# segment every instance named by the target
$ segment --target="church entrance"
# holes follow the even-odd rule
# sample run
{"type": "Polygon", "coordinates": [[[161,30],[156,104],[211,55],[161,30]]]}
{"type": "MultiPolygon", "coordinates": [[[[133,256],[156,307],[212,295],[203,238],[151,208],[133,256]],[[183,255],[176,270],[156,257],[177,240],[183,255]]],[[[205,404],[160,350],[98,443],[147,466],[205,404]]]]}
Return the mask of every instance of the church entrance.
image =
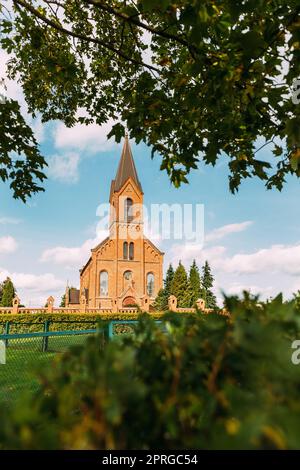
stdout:
{"type": "Polygon", "coordinates": [[[123,301],[122,306],[125,307],[129,307],[136,306],[136,301],[133,296],[128,296],[123,299],[123,301]]]}

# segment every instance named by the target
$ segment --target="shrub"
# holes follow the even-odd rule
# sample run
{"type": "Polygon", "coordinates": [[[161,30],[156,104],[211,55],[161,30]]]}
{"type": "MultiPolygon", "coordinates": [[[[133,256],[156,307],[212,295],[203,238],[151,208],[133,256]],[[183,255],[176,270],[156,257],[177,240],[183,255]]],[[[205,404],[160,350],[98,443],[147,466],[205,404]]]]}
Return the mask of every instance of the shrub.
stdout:
{"type": "Polygon", "coordinates": [[[300,447],[300,412],[299,399],[300,379],[299,368],[291,363],[291,341],[300,338],[300,319],[293,303],[282,304],[281,296],[264,305],[245,293],[243,301],[233,297],[225,299],[227,309],[233,314],[230,319],[215,314],[173,315],[169,314],[164,317],[164,328],[158,327],[148,314],[140,316],[134,335],[126,335],[110,342],[102,350],[98,338],[90,338],[85,346],[77,347],[55,359],[55,367],[38,372],[42,389],[35,395],[20,402],[13,410],[5,411],[0,407],[0,448],[35,449],[156,449],[196,449],[292,449],[300,447]]]}
{"type": "MultiPolygon", "coordinates": [[[[5,326],[8,321],[10,322],[10,333],[36,332],[43,331],[45,321],[49,321],[49,327],[50,331],[78,330],[94,328],[100,320],[105,320],[109,321],[114,320],[137,320],[140,315],[139,311],[135,314],[131,313],[126,314],[122,313],[104,314],[50,314],[46,313],[36,314],[14,314],[0,315],[0,334],[4,332],[5,326]]],[[[150,314],[152,318],[159,319],[163,316],[163,312],[154,312],[150,314]]]]}

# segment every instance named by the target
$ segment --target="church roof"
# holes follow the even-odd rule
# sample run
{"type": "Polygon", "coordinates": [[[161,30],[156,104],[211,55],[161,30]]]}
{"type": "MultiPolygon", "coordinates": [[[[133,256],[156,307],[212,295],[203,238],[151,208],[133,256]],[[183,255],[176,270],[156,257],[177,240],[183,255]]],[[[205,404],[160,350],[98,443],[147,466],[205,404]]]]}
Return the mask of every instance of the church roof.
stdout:
{"type": "Polygon", "coordinates": [[[131,177],[137,186],[140,190],[142,192],[141,184],[138,178],[137,173],[130,146],[129,142],[128,135],[126,134],[123,148],[116,176],[112,183],[113,191],[119,191],[127,180],[131,177]]]}
{"type": "MultiPolygon", "coordinates": [[[[91,249],[91,252],[95,252],[96,251],[109,240],[109,237],[106,237],[104,240],[99,243],[96,247],[91,249]]],[[[92,260],[92,259],[91,255],[88,260],[84,266],[83,266],[79,271],[81,275],[88,266],[92,260]]]]}

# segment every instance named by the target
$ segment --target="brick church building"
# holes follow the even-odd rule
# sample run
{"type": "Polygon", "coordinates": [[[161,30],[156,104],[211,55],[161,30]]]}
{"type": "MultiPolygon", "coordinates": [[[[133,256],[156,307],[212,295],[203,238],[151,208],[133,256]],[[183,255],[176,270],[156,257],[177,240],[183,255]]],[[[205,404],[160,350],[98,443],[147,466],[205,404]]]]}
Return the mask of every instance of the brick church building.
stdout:
{"type": "Polygon", "coordinates": [[[110,209],[109,236],[91,250],[91,255],[87,262],[80,271],[80,290],[67,289],[66,306],[71,307],[76,304],[85,304],[88,308],[92,308],[115,311],[135,305],[140,306],[144,311],[148,311],[163,283],[163,254],[150,240],[145,237],[143,230],[143,190],[137,174],[128,138],[126,136],[115,179],[111,181],[110,198],[110,209]]]}

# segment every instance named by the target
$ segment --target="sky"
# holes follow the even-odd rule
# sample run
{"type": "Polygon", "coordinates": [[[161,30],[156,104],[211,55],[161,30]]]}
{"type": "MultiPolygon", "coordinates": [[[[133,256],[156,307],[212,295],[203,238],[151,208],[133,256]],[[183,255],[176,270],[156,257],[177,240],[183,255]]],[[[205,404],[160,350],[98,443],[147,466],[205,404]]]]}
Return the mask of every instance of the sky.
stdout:
{"type": "MultiPolygon", "coordinates": [[[[53,295],[58,305],[67,284],[79,287],[79,270],[89,257],[90,249],[97,244],[104,233],[95,233],[99,218],[96,213],[99,204],[108,202],[111,181],[115,175],[122,147],[105,138],[111,127],[111,123],[101,127],[93,125],[87,127],[78,125],[68,130],[60,121],[42,125],[38,119],[34,121],[27,115],[28,121],[33,127],[42,152],[49,164],[45,192],[35,195],[25,204],[12,198],[12,193],[7,184],[0,183],[0,282],[8,275],[12,278],[22,303],[31,307],[44,305],[48,296],[53,295]]],[[[233,195],[228,190],[228,171],[226,158],[221,159],[214,168],[201,164],[189,177],[189,184],[176,189],[170,184],[167,174],[159,170],[160,156],[150,159],[151,149],[142,144],[138,145],[131,143],[135,162],[144,193],[144,203],[148,208],[152,204],[204,204],[204,244],[178,240],[155,240],[155,244],[165,253],[164,271],[171,261],[175,267],[180,260],[188,269],[194,257],[200,267],[207,258],[211,265],[215,280],[215,292],[221,305],[223,291],[227,294],[240,294],[245,288],[265,299],[282,292],[287,299],[300,288],[300,227],[298,219],[299,211],[299,181],[293,177],[288,178],[282,193],[275,190],[267,191],[262,181],[254,179],[243,182],[237,194],[233,195]]],[[[19,100],[25,113],[27,109],[18,83],[6,81],[8,96],[19,100]]],[[[0,50],[0,77],[4,75],[6,56],[0,50]]],[[[272,155],[266,146],[260,153],[260,159],[269,159],[272,155]]]]}

